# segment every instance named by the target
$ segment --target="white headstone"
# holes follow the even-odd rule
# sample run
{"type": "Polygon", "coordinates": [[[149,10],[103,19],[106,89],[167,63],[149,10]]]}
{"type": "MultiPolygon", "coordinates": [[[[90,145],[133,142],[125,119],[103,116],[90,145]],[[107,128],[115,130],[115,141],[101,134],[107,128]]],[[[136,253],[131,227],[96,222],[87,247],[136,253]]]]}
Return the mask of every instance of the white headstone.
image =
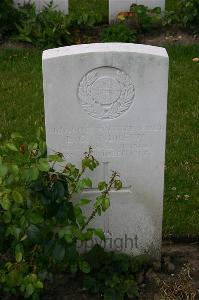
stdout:
{"type": "Polygon", "coordinates": [[[109,0],[109,22],[115,21],[118,14],[118,13],[123,12],[129,11],[132,4],[136,4],[148,6],[149,8],[160,7],[163,11],[165,8],[165,0],[109,0]]]}
{"type": "Polygon", "coordinates": [[[166,9],[165,8],[165,0],[136,0],[136,4],[140,5],[144,5],[150,8],[161,7],[162,10],[166,9]]]}
{"type": "Polygon", "coordinates": [[[130,6],[132,5],[133,1],[131,0],[109,0],[109,23],[112,23],[110,22],[115,21],[118,14],[118,13],[122,12],[126,12],[130,10],[130,6]]]}
{"type": "MultiPolygon", "coordinates": [[[[23,5],[25,3],[35,3],[37,10],[42,10],[42,8],[46,5],[50,3],[50,0],[14,0],[15,4],[18,5],[18,4],[23,5]]],[[[68,0],[53,0],[53,4],[56,8],[56,9],[61,11],[65,13],[66,15],[68,12],[68,0]]]]}
{"type": "Polygon", "coordinates": [[[48,50],[43,52],[43,74],[45,105],[46,135],[48,148],[55,151],[62,152],[68,161],[79,165],[84,152],[88,150],[89,145],[93,148],[95,157],[99,160],[100,165],[94,172],[89,174],[93,180],[93,189],[86,191],[83,196],[93,199],[98,195],[96,188],[98,182],[109,178],[113,169],[120,174],[123,185],[122,191],[111,191],[111,206],[104,216],[95,218],[93,226],[100,227],[106,232],[106,238],[105,248],[138,255],[146,252],[155,257],[160,254],[161,244],[162,218],[164,174],[166,124],[167,98],[168,64],[168,55],[164,48],[143,45],[114,43],[71,46],[48,50]]]}

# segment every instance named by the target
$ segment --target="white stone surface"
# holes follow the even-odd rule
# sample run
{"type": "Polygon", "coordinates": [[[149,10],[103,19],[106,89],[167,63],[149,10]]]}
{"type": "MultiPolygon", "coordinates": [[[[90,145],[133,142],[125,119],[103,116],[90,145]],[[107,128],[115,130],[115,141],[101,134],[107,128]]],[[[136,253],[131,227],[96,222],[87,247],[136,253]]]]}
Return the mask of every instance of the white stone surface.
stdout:
{"type": "MultiPolygon", "coordinates": [[[[62,152],[68,161],[79,165],[84,152],[91,146],[94,150],[94,154],[101,164],[94,173],[89,174],[93,180],[93,189],[86,191],[83,196],[93,199],[98,195],[96,189],[97,182],[110,178],[112,170],[116,170],[120,175],[124,185],[122,191],[111,191],[111,206],[105,215],[96,218],[93,225],[104,229],[107,238],[105,248],[137,255],[146,252],[157,258],[160,253],[161,244],[164,171],[167,100],[168,58],[166,50],[162,48],[144,45],[112,43],[106,44],[97,44],[70,46],[44,51],[43,56],[43,76],[45,105],[46,137],[49,151],[57,151],[62,152]]],[[[89,248],[91,243],[83,246],[89,248]]]]}
{"type": "MultiPolygon", "coordinates": [[[[30,0],[32,1],[26,0],[14,0],[14,2],[17,6],[18,4],[23,5],[25,3],[30,3],[28,2],[35,3],[36,7],[38,10],[42,10],[42,8],[46,5],[50,3],[50,0],[30,0]]],[[[53,3],[55,7],[56,5],[56,9],[62,11],[67,14],[68,12],[68,0],[53,0],[53,3]]]]}
{"type": "Polygon", "coordinates": [[[118,13],[123,12],[129,11],[132,4],[140,4],[150,7],[148,8],[161,7],[162,10],[166,9],[165,8],[165,0],[109,0],[109,21],[110,23],[116,20],[118,13]]]}
{"type": "Polygon", "coordinates": [[[125,12],[130,10],[130,6],[132,5],[133,1],[131,0],[109,0],[109,23],[110,23],[116,20],[117,15],[121,12],[125,12]]]}
{"type": "Polygon", "coordinates": [[[136,3],[140,5],[141,4],[149,7],[150,8],[161,7],[162,10],[166,9],[165,8],[165,0],[137,0],[136,3]]]}

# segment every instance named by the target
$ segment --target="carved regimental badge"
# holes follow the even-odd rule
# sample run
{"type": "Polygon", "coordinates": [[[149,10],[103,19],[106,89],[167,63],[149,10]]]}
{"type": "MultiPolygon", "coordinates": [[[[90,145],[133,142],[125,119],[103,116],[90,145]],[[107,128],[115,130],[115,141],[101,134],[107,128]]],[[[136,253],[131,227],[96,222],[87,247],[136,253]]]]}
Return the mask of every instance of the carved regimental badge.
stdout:
{"type": "Polygon", "coordinates": [[[110,67],[102,67],[93,70],[88,73],[84,76],[80,82],[78,89],[78,97],[83,108],[89,115],[95,118],[100,119],[113,119],[118,117],[128,110],[133,102],[135,94],[135,90],[134,85],[130,77],[124,72],[118,69],[110,67]]]}

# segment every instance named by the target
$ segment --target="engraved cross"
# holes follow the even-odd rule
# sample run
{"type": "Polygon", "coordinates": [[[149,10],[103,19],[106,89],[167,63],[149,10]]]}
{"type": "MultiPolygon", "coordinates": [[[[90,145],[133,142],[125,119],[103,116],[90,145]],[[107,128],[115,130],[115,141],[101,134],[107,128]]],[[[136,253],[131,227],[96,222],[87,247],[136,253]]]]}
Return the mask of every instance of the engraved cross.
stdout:
{"type": "MultiPolygon", "coordinates": [[[[104,231],[106,238],[110,238],[111,237],[110,226],[110,209],[108,209],[104,214],[103,219],[104,217],[103,228],[104,226],[104,231]]],[[[109,166],[110,162],[106,161],[104,161],[102,162],[103,168],[102,170],[103,174],[103,178],[102,180],[108,183],[110,179],[110,171],[109,166]]],[[[120,191],[129,193],[130,192],[131,194],[131,186],[124,186],[120,191]]],[[[91,192],[99,192],[99,191],[97,187],[93,187],[93,188],[84,190],[86,193],[91,192]]],[[[114,189],[113,190],[114,192],[114,189]]]]}

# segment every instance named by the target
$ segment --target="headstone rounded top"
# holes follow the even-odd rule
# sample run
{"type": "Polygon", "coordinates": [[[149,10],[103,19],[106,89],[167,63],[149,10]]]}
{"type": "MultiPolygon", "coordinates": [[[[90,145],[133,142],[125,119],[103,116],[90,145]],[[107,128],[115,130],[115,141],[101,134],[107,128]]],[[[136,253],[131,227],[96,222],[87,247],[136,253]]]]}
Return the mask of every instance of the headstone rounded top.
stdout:
{"type": "Polygon", "coordinates": [[[68,46],[57,48],[45,50],[43,53],[43,60],[48,59],[70,55],[75,55],[93,53],[98,53],[117,52],[134,53],[143,54],[168,58],[168,55],[166,49],[161,47],[147,45],[128,43],[93,43],[91,44],[84,44],[68,46]]]}

